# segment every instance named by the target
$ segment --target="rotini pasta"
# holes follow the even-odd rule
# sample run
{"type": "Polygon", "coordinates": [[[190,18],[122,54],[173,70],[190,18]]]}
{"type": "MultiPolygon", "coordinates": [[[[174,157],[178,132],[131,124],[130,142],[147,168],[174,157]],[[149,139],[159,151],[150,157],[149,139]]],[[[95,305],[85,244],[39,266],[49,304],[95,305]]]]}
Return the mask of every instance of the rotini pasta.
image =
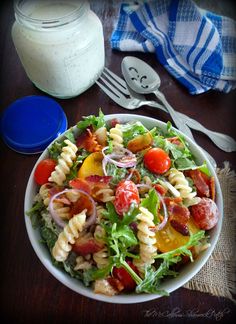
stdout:
{"type": "Polygon", "coordinates": [[[104,208],[105,207],[99,204],[97,204],[96,207],[96,214],[97,212],[96,223],[99,224],[100,224],[102,220],[104,217],[104,212],[107,210],[104,208]]]}
{"type": "Polygon", "coordinates": [[[103,294],[109,296],[113,296],[118,293],[118,291],[114,289],[110,283],[105,279],[97,279],[99,280],[95,280],[94,288],[94,292],[98,294],[103,294]]]}
{"type": "Polygon", "coordinates": [[[188,206],[195,204],[199,202],[199,197],[196,197],[196,192],[193,191],[188,182],[188,181],[183,173],[183,172],[180,171],[176,169],[173,168],[169,170],[168,179],[169,181],[180,194],[181,197],[187,201],[185,202],[189,205],[188,206]]]}
{"type": "Polygon", "coordinates": [[[108,250],[106,246],[97,252],[93,254],[93,258],[96,263],[97,268],[101,269],[102,268],[106,267],[109,263],[108,256],[108,250]]]}
{"type": "Polygon", "coordinates": [[[109,135],[112,140],[112,144],[114,148],[114,149],[118,149],[122,147],[123,147],[123,134],[121,128],[119,124],[116,124],[116,126],[110,129],[109,135]]]}
{"type": "Polygon", "coordinates": [[[92,266],[91,260],[86,260],[86,258],[82,256],[78,256],[77,258],[76,256],[76,264],[74,268],[74,270],[89,270],[92,266]]]}
{"type": "Polygon", "coordinates": [[[52,254],[55,259],[60,262],[62,262],[66,260],[68,255],[72,248],[72,246],[71,245],[75,243],[75,239],[79,237],[79,233],[82,232],[84,224],[85,224],[86,216],[86,210],[83,210],[82,212],[76,215],[72,218],[70,220],[63,230],[59,235],[57,240],[52,250],[52,254]]]}
{"type": "Polygon", "coordinates": [[[61,186],[66,178],[66,175],[70,172],[70,168],[72,165],[76,157],[76,153],[78,149],[76,145],[71,142],[71,141],[67,139],[63,142],[67,145],[62,148],[62,152],[58,160],[58,163],[55,169],[51,174],[51,175],[48,180],[57,184],[61,186]]]}
{"type": "Polygon", "coordinates": [[[96,241],[101,244],[104,244],[104,247],[100,250],[97,252],[93,254],[93,260],[95,261],[96,265],[99,269],[102,268],[106,267],[109,263],[108,256],[109,258],[108,250],[107,246],[106,246],[104,238],[105,238],[105,230],[99,225],[97,225],[95,229],[94,236],[96,241]]]}
{"type": "Polygon", "coordinates": [[[93,191],[93,196],[95,200],[106,203],[106,202],[113,201],[115,198],[114,194],[114,190],[107,185],[108,186],[101,187],[103,188],[98,188],[97,190],[96,186],[93,191]]]}
{"type": "Polygon", "coordinates": [[[155,232],[150,229],[155,227],[155,225],[153,221],[153,214],[143,207],[139,207],[140,212],[141,213],[137,215],[137,220],[139,220],[137,237],[138,237],[140,244],[140,259],[134,260],[134,263],[142,273],[143,269],[144,271],[144,266],[150,264],[154,263],[154,257],[157,251],[157,247],[155,245],[156,241],[155,232]]]}
{"type": "Polygon", "coordinates": [[[58,216],[62,219],[64,220],[68,219],[66,220],[70,219],[71,215],[70,211],[70,207],[69,206],[65,206],[64,204],[60,202],[54,201],[53,203],[53,207],[58,216]]]}
{"type": "Polygon", "coordinates": [[[49,183],[46,183],[42,185],[39,190],[39,194],[42,199],[45,206],[48,207],[50,200],[50,196],[49,194],[50,190],[53,186],[53,185],[49,183]]]}

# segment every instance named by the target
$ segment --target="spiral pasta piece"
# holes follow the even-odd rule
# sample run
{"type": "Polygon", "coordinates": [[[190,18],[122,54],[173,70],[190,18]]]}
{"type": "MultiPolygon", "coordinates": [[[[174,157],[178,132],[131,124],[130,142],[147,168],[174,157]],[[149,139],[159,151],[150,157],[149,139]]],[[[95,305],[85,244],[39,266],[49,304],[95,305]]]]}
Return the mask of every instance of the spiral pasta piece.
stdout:
{"type": "Polygon", "coordinates": [[[86,209],[80,213],[71,218],[68,223],[64,228],[62,232],[60,233],[56,242],[52,250],[52,254],[56,261],[62,262],[66,260],[68,256],[68,255],[72,248],[72,244],[74,244],[76,239],[79,237],[79,233],[82,232],[85,223],[86,217],[86,209]]]}
{"type": "Polygon", "coordinates": [[[109,263],[108,256],[109,258],[108,249],[106,245],[105,239],[105,235],[106,235],[104,228],[102,226],[98,225],[97,225],[95,229],[94,236],[95,240],[100,244],[103,244],[104,246],[102,249],[97,252],[93,253],[93,259],[96,263],[97,267],[100,269],[106,267],[109,263]]]}
{"type": "Polygon", "coordinates": [[[123,134],[121,128],[122,127],[118,124],[116,124],[116,126],[110,129],[109,135],[112,140],[112,144],[114,149],[117,148],[118,148],[118,149],[122,147],[123,149],[123,134]]]}
{"type": "Polygon", "coordinates": [[[97,268],[101,269],[105,267],[109,264],[108,255],[108,250],[106,246],[97,252],[93,254],[93,258],[96,263],[97,268]]]}
{"type": "Polygon", "coordinates": [[[87,260],[82,256],[78,256],[76,259],[76,264],[74,268],[74,270],[89,270],[92,266],[91,260],[87,260]]]}
{"type": "Polygon", "coordinates": [[[99,190],[95,190],[94,189],[93,194],[94,199],[104,203],[106,202],[113,201],[115,199],[114,190],[112,189],[108,186],[101,188],[97,189],[99,190]]]}
{"type": "Polygon", "coordinates": [[[137,220],[139,220],[140,221],[137,227],[138,229],[137,237],[138,237],[140,244],[140,259],[136,259],[135,258],[134,263],[141,272],[144,270],[144,265],[149,265],[155,262],[154,257],[158,248],[155,246],[156,242],[155,232],[150,229],[155,227],[155,225],[153,221],[154,217],[153,214],[143,207],[140,207],[139,209],[141,213],[137,215],[137,220]]]}
{"type": "Polygon", "coordinates": [[[53,207],[55,211],[60,218],[64,220],[69,219],[70,219],[71,215],[70,211],[70,207],[69,206],[65,206],[63,203],[59,202],[53,202],[53,207]]]}
{"type": "Polygon", "coordinates": [[[192,188],[189,185],[188,181],[182,172],[174,168],[169,171],[168,179],[171,184],[175,187],[175,189],[179,191],[181,197],[184,198],[193,198],[195,195],[196,197],[196,192],[192,192],[192,188]]]}
{"type": "Polygon", "coordinates": [[[58,160],[58,163],[48,180],[57,184],[61,186],[66,178],[66,175],[70,172],[70,168],[72,165],[76,157],[76,153],[78,149],[76,145],[71,142],[71,141],[67,139],[63,142],[67,145],[62,148],[62,152],[58,160]]]}
{"type": "Polygon", "coordinates": [[[50,198],[50,190],[53,186],[53,185],[49,183],[46,183],[42,185],[39,190],[39,194],[42,199],[45,206],[47,207],[49,206],[50,198]]]}
{"type": "Polygon", "coordinates": [[[100,224],[102,220],[104,217],[104,212],[107,210],[101,205],[96,205],[96,214],[97,212],[96,223],[99,224],[100,224]]]}

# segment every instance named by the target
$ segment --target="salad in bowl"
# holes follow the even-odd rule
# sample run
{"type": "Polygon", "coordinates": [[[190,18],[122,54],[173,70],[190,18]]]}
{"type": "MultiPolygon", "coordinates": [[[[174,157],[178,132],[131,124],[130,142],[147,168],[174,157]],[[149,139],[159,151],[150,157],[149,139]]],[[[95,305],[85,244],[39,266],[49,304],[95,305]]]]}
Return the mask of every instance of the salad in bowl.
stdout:
{"type": "Polygon", "coordinates": [[[210,256],[219,236],[223,217],[221,191],[216,174],[199,147],[171,126],[170,122],[166,124],[151,118],[137,115],[121,114],[104,116],[101,110],[98,116],[92,115],[85,117],[53,142],[40,157],[32,172],[27,186],[25,200],[25,218],[28,235],[35,251],[42,262],[53,275],[65,285],[79,293],[94,299],[117,303],[129,303],[146,301],[168,294],[183,285],[198,272],[210,256]]]}

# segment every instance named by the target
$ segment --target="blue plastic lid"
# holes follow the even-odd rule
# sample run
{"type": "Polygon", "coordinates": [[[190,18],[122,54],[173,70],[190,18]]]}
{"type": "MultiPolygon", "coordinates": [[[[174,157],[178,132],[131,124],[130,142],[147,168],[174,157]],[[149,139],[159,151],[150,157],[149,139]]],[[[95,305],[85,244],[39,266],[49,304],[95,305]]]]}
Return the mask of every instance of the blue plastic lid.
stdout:
{"type": "Polygon", "coordinates": [[[61,106],[54,100],[48,97],[32,95],[33,96],[27,96],[17,100],[5,109],[1,117],[1,134],[4,141],[10,148],[20,153],[27,154],[34,154],[42,152],[52,141],[67,129],[67,118],[61,106]]]}

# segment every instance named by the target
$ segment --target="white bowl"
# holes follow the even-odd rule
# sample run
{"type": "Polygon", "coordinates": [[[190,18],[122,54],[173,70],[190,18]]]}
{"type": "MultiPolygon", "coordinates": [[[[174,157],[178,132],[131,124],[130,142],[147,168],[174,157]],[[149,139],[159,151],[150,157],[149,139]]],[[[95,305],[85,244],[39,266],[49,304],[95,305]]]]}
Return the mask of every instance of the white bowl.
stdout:
{"type": "MultiPolygon", "coordinates": [[[[29,217],[25,213],[25,222],[28,235],[34,250],[38,257],[49,272],[63,284],[77,293],[96,300],[113,303],[127,304],[145,302],[161,297],[159,294],[139,294],[119,295],[111,297],[94,293],[92,289],[84,286],[83,283],[71,277],[65,272],[52,265],[50,254],[46,246],[40,242],[41,237],[39,231],[34,229],[33,228],[29,217]]],[[[170,293],[181,287],[191,279],[195,275],[196,275],[207,261],[211,254],[217,242],[221,230],[223,217],[223,204],[221,188],[215,171],[199,146],[190,139],[185,136],[185,137],[189,143],[191,150],[197,159],[197,163],[201,164],[205,160],[211,173],[215,177],[216,191],[216,202],[221,216],[217,224],[213,229],[209,231],[211,246],[205,251],[192,263],[187,264],[176,278],[171,278],[167,280],[161,285],[160,289],[163,289],[170,293]]],[[[146,127],[150,129],[156,126],[162,129],[166,129],[166,123],[160,121],[152,118],[138,115],[126,114],[112,114],[105,117],[107,121],[111,120],[115,118],[122,122],[134,121],[135,120],[142,122],[146,127]]],[[[27,211],[32,207],[33,198],[37,192],[37,187],[33,177],[35,168],[39,161],[47,157],[47,148],[39,158],[32,171],[26,188],[24,210],[27,211]]],[[[63,137],[63,133],[58,139],[57,140],[63,137]]]]}

